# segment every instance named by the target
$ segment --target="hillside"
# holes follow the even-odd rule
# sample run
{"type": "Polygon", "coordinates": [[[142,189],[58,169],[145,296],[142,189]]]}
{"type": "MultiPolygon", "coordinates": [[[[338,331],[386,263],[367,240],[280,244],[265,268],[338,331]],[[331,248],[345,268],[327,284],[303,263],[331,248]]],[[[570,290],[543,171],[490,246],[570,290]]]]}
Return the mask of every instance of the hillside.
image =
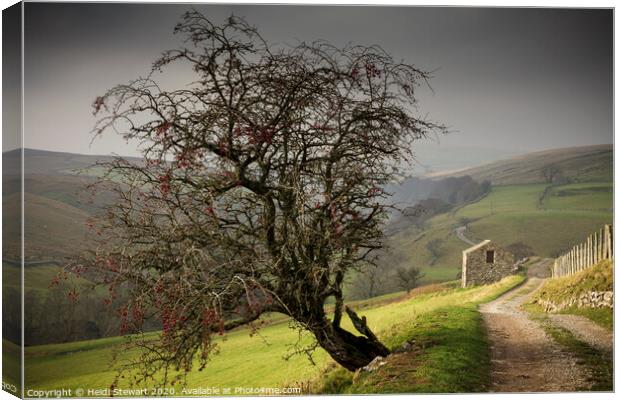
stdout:
{"type": "MultiPolygon", "coordinates": [[[[562,249],[566,242],[573,243],[599,224],[610,221],[612,205],[612,145],[598,145],[536,152],[462,171],[455,175],[471,174],[479,183],[486,178],[496,183],[488,196],[472,204],[462,206],[448,213],[437,215],[417,226],[397,221],[387,231],[395,237],[388,240],[392,246],[403,250],[408,264],[427,270],[426,281],[453,279],[460,265],[459,254],[465,245],[454,234],[454,229],[466,223],[469,234],[473,239],[493,238],[504,244],[522,240],[546,257],[562,249]],[[576,181],[600,182],[599,188],[588,183],[585,187],[561,185],[550,189],[542,204],[538,204],[546,186],[527,183],[541,181],[540,168],[548,162],[555,162],[565,175],[576,181]],[[548,239],[544,233],[558,228],[563,217],[570,220],[570,229],[560,229],[556,240],[548,239]],[[539,227],[542,231],[528,229],[528,220],[531,216],[533,227],[539,227]],[[511,185],[504,190],[496,186],[517,183],[522,187],[511,185]]],[[[47,260],[70,255],[76,250],[74,243],[83,243],[85,219],[101,205],[113,201],[109,194],[99,192],[94,204],[89,204],[83,194],[84,186],[93,179],[87,175],[76,175],[75,171],[110,157],[81,155],[25,149],[26,161],[25,191],[33,201],[26,211],[27,230],[30,234],[30,258],[47,260]]],[[[429,196],[437,196],[437,185],[421,178],[411,178],[388,188],[395,200],[405,206],[429,196]]],[[[19,153],[12,151],[3,154],[4,176],[4,206],[8,207],[8,215],[15,214],[16,204],[10,205],[12,197],[6,195],[14,191],[18,171],[14,166],[19,153]]],[[[11,217],[4,222],[8,247],[13,252],[17,249],[15,228],[5,226],[11,217]]]]}
{"type": "MultiPolygon", "coordinates": [[[[459,290],[445,283],[415,289],[411,297],[398,293],[353,304],[347,294],[347,303],[363,311],[372,327],[391,349],[398,349],[407,344],[415,343],[408,358],[393,357],[391,362],[403,363],[385,368],[384,372],[407,378],[393,381],[382,375],[377,382],[373,374],[354,375],[335,366],[321,349],[316,352],[315,367],[299,354],[286,363],[282,356],[309,342],[307,335],[299,336],[282,316],[270,316],[259,336],[249,336],[246,328],[231,332],[226,341],[218,341],[220,352],[203,372],[193,371],[188,376],[191,387],[219,385],[242,386],[302,386],[321,393],[396,392],[470,392],[484,389],[489,382],[490,356],[478,305],[495,297],[525,279],[514,276],[494,285],[459,290]]],[[[455,234],[457,228],[466,228],[465,235],[472,240],[491,239],[505,246],[519,244],[538,256],[553,257],[613,219],[613,191],[611,147],[592,146],[587,148],[554,150],[543,155],[536,153],[470,170],[477,178],[494,180],[495,184],[481,196],[467,196],[448,211],[436,214],[416,224],[400,224],[387,238],[392,258],[384,260],[378,272],[385,278],[392,269],[400,266],[420,268],[425,274],[423,282],[453,281],[460,271],[462,250],[470,246],[455,234]],[[574,181],[549,184],[536,181],[544,160],[551,160],[574,181]]],[[[117,317],[102,305],[103,291],[93,291],[75,307],[68,308],[66,296],[48,289],[49,283],[60,268],[55,262],[42,265],[30,265],[26,272],[26,297],[31,337],[26,337],[26,344],[53,343],[77,340],[73,332],[63,333],[56,313],[71,314],[81,333],[80,339],[107,337],[102,339],[60,344],[28,346],[26,368],[30,377],[29,387],[40,389],[63,387],[108,387],[114,376],[108,362],[117,345],[125,343],[123,338],[115,337],[117,317]],[[75,373],[74,364],[83,366],[79,373],[75,373]]],[[[80,192],[91,177],[73,174],[72,162],[78,167],[92,164],[94,157],[55,153],[34,153],[25,181],[27,261],[61,259],[85,247],[85,220],[97,208],[81,200],[80,192]]],[[[12,227],[17,226],[19,194],[11,191],[18,177],[5,174],[4,208],[5,250],[18,251],[19,232],[12,227]]],[[[419,199],[422,191],[435,197],[441,188],[415,178],[396,188],[406,197],[408,192],[422,190],[408,199],[419,199]],[[427,186],[416,189],[416,182],[427,186]]],[[[8,283],[20,275],[18,267],[3,263],[3,275],[8,283]]],[[[96,199],[100,205],[112,200],[105,193],[96,199]]],[[[5,363],[15,362],[7,352],[5,363]]],[[[90,282],[83,280],[78,285],[88,286],[90,282]]],[[[5,301],[5,313],[12,304],[5,301]]]]}
{"type": "Polygon", "coordinates": [[[479,181],[489,180],[494,185],[506,185],[540,183],[546,182],[541,172],[546,165],[554,165],[558,167],[562,176],[570,178],[572,182],[609,181],[613,180],[613,145],[609,144],[555,149],[529,153],[472,168],[468,168],[456,171],[440,172],[426,176],[436,178],[451,176],[463,176],[468,175],[479,181]]]}
{"type": "MultiPolygon", "coordinates": [[[[41,260],[58,260],[84,249],[86,231],[85,227],[86,219],[103,205],[111,202],[113,198],[111,193],[99,193],[91,200],[84,188],[95,180],[81,169],[90,167],[98,160],[105,160],[111,157],[93,156],[25,149],[24,202],[26,253],[26,261],[41,260]]],[[[20,196],[18,192],[20,179],[19,172],[19,152],[15,150],[3,154],[3,209],[5,217],[3,221],[3,233],[5,242],[3,253],[6,258],[14,260],[19,252],[20,225],[19,206],[20,196]]]]}
{"type": "MultiPolygon", "coordinates": [[[[81,170],[90,167],[97,161],[110,161],[113,157],[109,156],[77,154],[25,148],[24,151],[24,166],[25,174],[64,175],[74,175],[81,170]]],[[[3,175],[15,175],[19,174],[19,160],[20,152],[18,149],[2,153],[3,163],[3,175]]],[[[139,158],[131,157],[126,158],[135,161],[139,161],[139,158]]]]}
{"type": "Polygon", "coordinates": [[[426,274],[425,281],[439,281],[455,279],[461,268],[461,251],[471,246],[456,237],[456,227],[467,226],[466,236],[475,241],[491,239],[504,246],[521,243],[529,247],[532,253],[544,257],[553,257],[579,242],[604,224],[613,222],[613,186],[611,182],[560,185],[546,192],[546,184],[514,185],[493,187],[490,194],[476,202],[432,218],[422,227],[411,226],[391,236],[388,241],[393,251],[402,254],[403,265],[421,268],[426,274]]]}
{"type": "MultiPolygon", "coordinates": [[[[456,228],[466,227],[466,237],[473,241],[491,239],[504,246],[514,245],[544,257],[553,257],[578,242],[604,224],[613,222],[613,145],[600,145],[559,149],[533,153],[460,171],[433,175],[434,180],[460,176],[470,176],[479,181],[488,180],[494,183],[490,193],[481,199],[432,217],[419,226],[393,224],[388,242],[397,266],[414,267],[423,270],[426,282],[454,279],[461,269],[461,251],[470,246],[456,235],[456,228]],[[550,163],[555,164],[564,176],[558,182],[546,183],[541,169],[550,163]]],[[[413,179],[404,181],[402,187],[410,188],[413,179]]]]}
{"type": "MultiPolygon", "coordinates": [[[[425,293],[421,291],[386,302],[383,298],[372,300],[361,313],[365,315],[371,326],[390,347],[397,348],[407,341],[418,340],[423,347],[418,350],[430,357],[456,355],[445,362],[458,362],[461,368],[476,368],[465,380],[461,370],[428,363],[431,373],[442,372],[448,374],[447,383],[438,382],[434,391],[449,390],[453,391],[476,390],[486,383],[488,364],[476,365],[476,360],[488,360],[484,339],[479,338],[482,323],[475,310],[478,303],[492,299],[521,282],[523,277],[513,276],[495,284],[468,289],[450,289],[444,286],[435,286],[425,293]],[[460,329],[461,334],[477,343],[473,346],[450,334],[451,329],[460,329]],[[446,312],[452,313],[449,321],[445,321],[446,312]],[[446,322],[458,324],[454,327],[445,325],[446,322]],[[428,335],[435,331],[434,339],[428,335]]],[[[337,373],[337,368],[322,349],[317,349],[313,357],[316,364],[312,364],[304,354],[298,354],[286,361],[283,356],[295,350],[296,345],[306,345],[311,342],[305,333],[299,337],[297,332],[290,328],[287,320],[277,319],[259,331],[260,335],[250,335],[252,329],[244,327],[227,334],[226,340],[218,340],[219,353],[211,360],[204,371],[192,370],[185,385],[177,385],[176,389],[203,387],[302,387],[306,389],[328,391],[320,382],[326,370],[337,373]]],[[[27,387],[34,389],[75,388],[81,387],[108,388],[116,373],[108,367],[112,356],[126,340],[121,337],[71,343],[27,347],[26,352],[27,387]],[[81,365],[79,371],[70,366],[81,365]]],[[[123,350],[123,356],[134,356],[138,350],[133,349],[129,352],[123,350]]],[[[119,382],[120,387],[130,387],[126,377],[119,382]]],[[[428,372],[422,364],[418,370],[423,374],[428,372]]],[[[348,320],[345,329],[353,329],[348,320]]],[[[429,390],[429,386],[422,386],[420,390],[429,390]]],[[[352,304],[359,310],[361,305],[352,304]]]]}
{"type": "MultiPolygon", "coordinates": [[[[88,217],[86,212],[64,202],[37,195],[27,192],[24,199],[25,229],[24,236],[26,244],[25,248],[26,260],[57,259],[77,250],[84,249],[86,230],[85,222],[88,217]]],[[[4,251],[7,256],[18,254],[19,249],[20,225],[16,219],[20,218],[19,213],[14,208],[18,203],[18,195],[14,194],[3,198],[3,202],[6,206],[5,210],[7,214],[3,222],[7,226],[4,230],[5,238],[4,251]]]]}

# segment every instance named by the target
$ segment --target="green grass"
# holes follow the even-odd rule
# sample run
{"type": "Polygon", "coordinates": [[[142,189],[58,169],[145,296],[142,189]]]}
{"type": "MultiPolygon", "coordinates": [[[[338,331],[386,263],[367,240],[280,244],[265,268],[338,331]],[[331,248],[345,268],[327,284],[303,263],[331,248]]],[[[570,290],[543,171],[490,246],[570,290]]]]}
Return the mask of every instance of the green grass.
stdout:
{"type": "MultiPolygon", "coordinates": [[[[45,264],[39,264],[35,266],[27,266],[24,271],[24,288],[28,291],[36,291],[44,294],[49,293],[50,285],[51,281],[64,269],[58,265],[53,263],[47,263],[45,264]]],[[[3,263],[2,267],[3,279],[3,286],[21,289],[21,267],[12,264],[3,263]]],[[[71,283],[84,288],[93,286],[92,282],[82,277],[78,277],[71,275],[71,283]]],[[[96,292],[102,298],[107,295],[107,289],[103,287],[96,287],[96,292]]]]}
{"type": "Polygon", "coordinates": [[[495,214],[501,214],[518,212],[520,213],[537,211],[537,200],[539,195],[545,188],[546,184],[532,184],[528,185],[500,186],[493,188],[491,194],[480,201],[463,208],[457,212],[457,216],[473,219],[477,219],[492,216],[495,214]]]}
{"type": "Polygon", "coordinates": [[[398,338],[406,337],[415,338],[414,351],[394,355],[389,358],[389,363],[374,372],[355,375],[341,368],[331,373],[321,389],[321,393],[341,393],[354,394],[377,393],[457,393],[474,392],[482,390],[487,379],[489,360],[486,343],[479,315],[474,305],[441,308],[427,314],[420,315],[413,326],[407,328],[398,338]]]}
{"type": "Polygon", "coordinates": [[[21,383],[21,367],[20,363],[21,355],[21,349],[18,345],[3,339],[2,342],[2,381],[15,386],[18,392],[20,391],[21,383]]]}
{"type": "Polygon", "coordinates": [[[478,304],[490,301],[511,288],[523,282],[524,276],[511,276],[496,284],[490,286],[456,290],[435,298],[420,299],[420,305],[429,303],[437,306],[417,313],[415,318],[401,323],[382,333],[383,342],[394,350],[409,340],[413,342],[413,349],[407,352],[394,354],[389,358],[389,362],[376,371],[352,373],[340,367],[332,366],[325,378],[320,382],[318,392],[324,394],[392,393],[455,393],[480,392],[487,388],[490,378],[490,356],[487,338],[481,315],[477,309],[478,304]]]}
{"type": "MultiPolygon", "coordinates": [[[[491,239],[504,245],[520,241],[530,246],[536,255],[548,257],[565,248],[581,241],[604,224],[612,222],[612,198],[611,193],[607,193],[607,211],[596,211],[556,207],[554,210],[538,209],[538,200],[547,185],[534,185],[505,186],[495,188],[490,196],[475,204],[464,208],[457,213],[454,217],[464,217],[473,220],[468,229],[469,233],[474,237],[481,239],[491,239]]],[[[589,196],[584,196],[581,200],[585,205],[589,200],[589,196]]]]}
{"type": "Polygon", "coordinates": [[[613,308],[584,308],[570,307],[558,313],[565,314],[579,315],[589,319],[598,325],[610,331],[614,330],[613,329],[613,308]]]}
{"type": "Polygon", "coordinates": [[[610,208],[610,198],[613,193],[613,185],[610,181],[600,183],[585,183],[564,185],[552,188],[546,197],[543,203],[543,207],[547,209],[578,210],[595,211],[608,211],[610,208]]]}
{"type": "MultiPolygon", "coordinates": [[[[26,267],[24,271],[24,287],[28,290],[47,291],[54,277],[63,269],[56,264],[42,264],[40,265],[26,267]]],[[[21,288],[21,267],[11,264],[3,263],[3,280],[8,283],[4,285],[7,286],[21,288]]],[[[81,280],[85,284],[85,280],[81,280]]]]}
{"type": "Polygon", "coordinates": [[[584,270],[569,276],[547,280],[531,297],[531,302],[549,301],[559,305],[572,299],[577,298],[583,294],[589,293],[593,291],[613,291],[613,268],[612,264],[609,260],[605,260],[584,270]]]}
{"type": "MultiPolygon", "coordinates": [[[[332,363],[325,351],[319,350],[313,355],[316,365],[312,365],[305,356],[297,355],[287,361],[282,358],[298,338],[297,332],[289,328],[287,321],[281,321],[267,326],[260,330],[260,335],[250,336],[248,329],[238,329],[219,341],[219,353],[211,359],[206,369],[201,372],[194,370],[187,375],[187,387],[278,387],[282,385],[296,386],[321,377],[326,367],[332,363]]],[[[87,388],[107,388],[115,377],[114,368],[109,365],[114,346],[124,343],[124,338],[116,337],[105,339],[30,347],[26,348],[26,384],[28,389],[87,388]]],[[[367,319],[371,328],[390,346],[396,346],[414,332],[418,323],[422,324],[442,309],[449,309],[456,304],[469,304],[470,309],[457,312],[472,316],[473,304],[490,299],[520,282],[523,277],[510,277],[493,285],[464,289],[444,289],[438,292],[420,294],[398,301],[392,296],[383,297],[373,308],[368,302],[357,303],[359,308],[371,307],[361,312],[367,319]]],[[[301,335],[302,343],[310,343],[309,335],[301,335]]],[[[136,354],[137,350],[122,353],[125,358],[136,354]]],[[[121,380],[119,387],[130,385],[127,381],[121,380]]],[[[344,327],[351,331],[352,327],[348,320],[344,327]]],[[[456,345],[459,340],[458,336],[453,339],[456,345]]],[[[445,329],[462,329],[455,326],[445,329]]],[[[468,327],[471,322],[463,321],[468,327]]]]}

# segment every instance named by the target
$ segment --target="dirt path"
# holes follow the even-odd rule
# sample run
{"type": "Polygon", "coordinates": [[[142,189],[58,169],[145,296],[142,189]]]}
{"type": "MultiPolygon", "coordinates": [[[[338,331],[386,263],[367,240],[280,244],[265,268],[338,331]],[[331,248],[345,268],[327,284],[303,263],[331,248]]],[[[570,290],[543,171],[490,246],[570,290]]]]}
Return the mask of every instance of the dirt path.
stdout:
{"type": "Polygon", "coordinates": [[[604,352],[611,353],[613,350],[613,333],[606,329],[597,325],[589,319],[581,316],[564,314],[549,314],[548,316],[554,324],[568,330],[578,339],[604,352]]]}
{"type": "Polygon", "coordinates": [[[528,279],[525,284],[508,292],[493,302],[485,304],[480,308],[488,331],[492,353],[492,386],[488,389],[493,392],[559,392],[574,391],[588,386],[586,379],[587,373],[578,363],[578,358],[566,351],[549,336],[537,322],[530,320],[520,307],[537,287],[542,284],[547,273],[550,261],[542,260],[528,270],[528,279]]]}
{"type": "Polygon", "coordinates": [[[473,245],[477,244],[466,237],[464,233],[466,231],[467,227],[465,226],[461,226],[455,229],[455,231],[456,235],[459,239],[467,244],[474,246],[473,245]]]}

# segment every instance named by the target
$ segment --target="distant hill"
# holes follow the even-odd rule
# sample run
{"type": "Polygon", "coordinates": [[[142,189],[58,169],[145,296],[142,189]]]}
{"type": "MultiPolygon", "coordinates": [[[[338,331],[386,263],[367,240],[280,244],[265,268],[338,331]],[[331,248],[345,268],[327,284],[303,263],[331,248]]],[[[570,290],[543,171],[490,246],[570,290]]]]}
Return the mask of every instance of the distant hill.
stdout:
{"type": "Polygon", "coordinates": [[[607,144],[605,145],[597,145],[554,149],[530,153],[494,162],[476,167],[463,169],[456,171],[439,172],[426,175],[427,178],[442,178],[450,176],[463,176],[468,175],[478,181],[489,180],[492,184],[498,185],[542,183],[546,182],[541,172],[546,165],[553,165],[557,167],[564,178],[568,178],[572,182],[613,181],[613,145],[607,144]]]}
{"type": "MultiPolygon", "coordinates": [[[[86,184],[94,182],[94,177],[78,173],[99,161],[112,160],[110,156],[94,156],[29,149],[24,149],[25,158],[24,162],[25,220],[26,261],[43,260],[58,260],[82,250],[86,245],[86,219],[95,212],[101,205],[110,203],[112,199],[111,193],[99,193],[90,203],[85,191],[86,184]]],[[[20,154],[19,150],[13,150],[2,154],[3,172],[3,256],[9,260],[17,258],[20,251],[20,219],[19,210],[20,154]]]]}
{"type": "MultiPolygon", "coordinates": [[[[48,260],[68,255],[75,251],[84,240],[86,218],[97,210],[100,205],[112,202],[111,194],[99,193],[93,205],[88,203],[84,194],[84,186],[95,178],[87,173],[77,174],[80,170],[90,167],[98,161],[111,160],[111,156],[98,156],[25,149],[26,228],[26,238],[30,245],[27,249],[29,258],[48,260]]],[[[543,182],[541,171],[545,165],[552,163],[558,166],[564,175],[570,177],[574,182],[591,181],[611,181],[613,172],[613,145],[600,145],[559,149],[532,153],[450,173],[440,173],[428,175],[432,179],[469,175],[480,183],[487,179],[496,185],[534,183],[543,182]]],[[[17,254],[19,247],[18,225],[10,224],[18,215],[17,207],[19,198],[16,194],[19,181],[19,151],[15,150],[3,153],[3,207],[6,217],[3,223],[5,245],[4,254],[10,258],[10,253],[17,254]]],[[[388,185],[387,190],[394,195],[391,201],[395,201],[402,207],[412,206],[424,199],[435,196],[437,184],[425,179],[413,177],[398,184],[388,185]]],[[[129,158],[139,162],[140,158],[129,158]]]]}
{"type": "Polygon", "coordinates": [[[435,139],[421,140],[417,141],[412,145],[414,161],[410,174],[413,176],[421,176],[442,171],[450,171],[473,167],[483,164],[505,159],[525,153],[524,149],[508,148],[491,148],[482,146],[468,145],[457,145],[447,144],[437,138],[435,139]]]}
{"type": "MultiPolygon", "coordinates": [[[[109,161],[113,159],[113,156],[93,155],[88,155],[49,151],[25,148],[24,151],[24,166],[25,174],[68,175],[73,175],[77,174],[79,170],[90,167],[98,161],[109,161]]],[[[15,175],[19,174],[19,162],[20,150],[14,150],[2,153],[3,163],[3,175],[15,175]]],[[[131,157],[123,157],[133,161],[139,161],[141,158],[131,157]]]]}
{"type": "MultiPolygon", "coordinates": [[[[25,249],[26,261],[37,260],[58,260],[76,251],[84,250],[85,241],[87,232],[85,224],[89,214],[64,202],[26,192],[24,200],[25,220],[25,249]]],[[[20,201],[17,193],[3,198],[3,212],[7,215],[3,217],[4,255],[13,260],[19,251],[20,226],[16,219],[20,218],[19,214],[14,207],[20,201]]]]}

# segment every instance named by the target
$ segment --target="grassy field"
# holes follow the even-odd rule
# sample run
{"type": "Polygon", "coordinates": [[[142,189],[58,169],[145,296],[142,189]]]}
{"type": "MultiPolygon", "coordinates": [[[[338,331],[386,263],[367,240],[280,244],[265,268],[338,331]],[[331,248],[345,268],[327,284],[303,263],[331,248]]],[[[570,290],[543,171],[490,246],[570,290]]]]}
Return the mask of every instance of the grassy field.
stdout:
{"type": "MultiPolygon", "coordinates": [[[[318,350],[314,356],[315,366],[304,357],[297,355],[287,361],[282,358],[297,341],[298,335],[285,320],[271,324],[260,330],[260,335],[250,336],[247,328],[232,332],[219,342],[219,354],[212,359],[204,372],[192,371],[187,377],[187,387],[279,387],[283,385],[292,386],[312,382],[317,385],[326,368],[333,370],[332,362],[325,352],[318,350]]],[[[395,347],[417,335],[428,335],[428,330],[419,327],[439,327],[445,331],[443,337],[450,336],[451,346],[464,346],[471,336],[460,336],[461,329],[468,332],[472,329],[470,317],[476,319],[473,306],[479,302],[489,300],[519,283],[524,278],[515,276],[493,285],[464,289],[453,289],[436,285],[430,294],[421,290],[402,300],[395,300],[396,295],[386,296],[376,300],[358,303],[357,308],[372,307],[362,311],[370,325],[389,346],[395,347]],[[453,317],[438,320],[438,314],[458,305],[453,317]],[[463,319],[463,313],[468,314],[468,318],[463,319]]],[[[70,343],[28,347],[26,351],[26,387],[30,389],[87,388],[108,388],[115,376],[114,368],[110,366],[113,349],[125,341],[122,337],[70,343]]],[[[430,358],[427,367],[435,371],[442,368],[451,369],[448,365],[441,366],[441,360],[430,358]]],[[[309,343],[309,337],[302,334],[301,343],[309,343]]],[[[17,360],[7,360],[9,368],[17,360]]],[[[123,357],[130,357],[132,352],[124,352],[123,357]]],[[[119,387],[130,383],[121,381],[119,387]]],[[[433,347],[431,341],[426,346],[433,347]]],[[[345,324],[346,329],[353,328],[345,324]]]]}
{"type": "Polygon", "coordinates": [[[598,183],[585,183],[554,186],[540,202],[547,184],[538,184],[503,186],[493,187],[491,193],[482,200],[459,209],[455,212],[438,215],[429,220],[425,230],[407,229],[391,237],[390,246],[404,252],[408,264],[421,268],[426,274],[425,281],[441,281],[455,278],[461,267],[461,252],[469,246],[457,238],[454,231],[458,226],[467,225],[466,236],[473,240],[491,239],[504,246],[517,242],[522,242],[531,247],[534,253],[541,256],[552,257],[578,243],[604,224],[613,222],[613,194],[611,181],[598,183]],[[435,255],[431,250],[431,242],[435,243],[435,255]]]}
{"type": "Polygon", "coordinates": [[[20,347],[8,341],[3,339],[2,344],[2,381],[14,386],[19,393],[21,386],[21,378],[20,380],[21,370],[20,360],[21,356],[20,354],[21,350],[20,347]]]}
{"type": "Polygon", "coordinates": [[[554,187],[545,198],[543,205],[545,209],[552,209],[583,211],[594,211],[609,212],[611,209],[610,199],[613,194],[613,184],[609,182],[587,183],[571,184],[554,187]]]}
{"type": "MultiPolygon", "coordinates": [[[[49,292],[49,286],[52,281],[63,269],[62,267],[53,263],[42,263],[35,266],[26,266],[24,273],[24,286],[27,290],[31,290],[45,292],[49,292]]],[[[12,264],[3,263],[3,287],[11,287],[20,288],[20,267],[12,264]]],[[[79,285],[91,286],[93,283],[83,278],[76,278],[74,276],[72,281],[79,285]]],[[[100,290],[102,295],[105,294],[105,287],[100,290]]]]}
{"type": "MultiPolygon", "coordinates": [[[[518,283],[522,278],[513,277],[495,285],[464,290],[433,286],[433,293],[416,292],[416,296],[402,300],[403,294],[399,293],[356,303],[381,338],[393,348],[412,338],[425,347],[416,349],[416,359],[405,358],[386,369],[387,374],[403,375],[409,381],[389,383],[390,375],[373,380],[371,376],[354,377],[346,371],[336,368],[324,352],[316,351],[313,365],[304,356],[296,356],[285,362],[283,357],[298,340],[298,334],[282,319],[263,328],[259,335],[251,336],[245,328],[233,332],[220,342],[220,354],[212,359],[206,371],[189,373],[188,386],[199,387],[307,385],[312,382],[314,389],[322,384],[320,377],[329,374],[323,392],[336,393],[417,391],[432,392],[477,391],[484,385],[488,354],[476,307],[479,302],[488,300],[518,283]]],[[[410,227],[390,237],[390,247],[403,254],[406,266],[420,268],[425,274],[424,283],[454,280],[461,268],[461,251],[468,247],[454,233],[456,227],[467,225],[466,235],[473,240],[491,239],[504,246],[517,242],[528,244],[537,255],[549,257],[569,248],[613,219],[613,186],[611,182],[611,150],[606,146],[596,147],[579,152],[565,150],[553,153],[566,175],[578,183],[551,186],[540,183],[540,166],[550,161],[549,154],[538,153],[535,164],[523,159],[481,168],[479,178],[497,180],[489,195],[477,202],[430,219],[423,230],[410,227]]],[[[84,241],[84,221],[91,209],[74,200],[77,177],[48,178],[46,161],[40,167],[30,165],[32,175],[27,185],[26,236],[31,245],[26,250],[31,257],[60,258],[84,241]]],[[[98,340],[30,347],[26,350],[27,387],[37,389],[74,388],[108,388],[116,374],[110,364],[113,349],[125,342],[125,338],[114,337],[98,340]]],[[[34,291],[44,291],[59,268],[50,264],[26,269],[25,286],[34,291]]],[[[56,160],[54,171],[66,172],[77,160],[64,155],[56,160]]],[[[18,363],[17,353],[10,351],[3,354],[6,371],[14,371],[18,363]]],[[[19,268],[3,265],[4,282],[18,282],[19,268]]],[[[580,311],[604,325],[609,316],[580,311]]],[[[7,206],[17,205],[16,199],[8,196],[7,206]]],[[[19,247],[15,241],[8,243],[8,249],[19,247]]],[[[301,343],[309,343],[309,337],[301,335],[301,343]]],[[[121,353],[125,357],[136,355],[135,351],[121,353]]]]}
{"type": "Polygon", "coordinates": [[[491,301],[509,288],[516,286],[525,279],[521,276],[511,276],[496,284],[467,290],[457,290],[439,297],[430,297],[418,300],[420,307],[427,302],[435,306],[422,311],[413,319],[402,321],[397,325],[383,332],[383,339],[393,350],[406,342],[411,343],[413,348],[409,351],[392,355],[386,365],[376,372],[361,372],[355,374],[335,365],[322,381],[319,392],[324,393],[352,394],[373,393],[467,393],[484,391],[488,386],[490,377],[490,352],[482,319],[476,307],[481,303],[491,301]]]}
{"type": "MultiPolygon", "coordinates": [[[[26,260],[33,259],[39,260],[59,259],[77,249],[82,249],[85,244],[86,227],[85,222],[89,214],[80,209],[61,201],[26,192],[24,202],[24,232],[26,245],[25,250],[26,260]]],[[[21,233],[19,202],[19,194],[2,197],[5,215],[5,235],[6,239],[5,247],[8,254],[19,254],[19,249],[21,233]]]]}

